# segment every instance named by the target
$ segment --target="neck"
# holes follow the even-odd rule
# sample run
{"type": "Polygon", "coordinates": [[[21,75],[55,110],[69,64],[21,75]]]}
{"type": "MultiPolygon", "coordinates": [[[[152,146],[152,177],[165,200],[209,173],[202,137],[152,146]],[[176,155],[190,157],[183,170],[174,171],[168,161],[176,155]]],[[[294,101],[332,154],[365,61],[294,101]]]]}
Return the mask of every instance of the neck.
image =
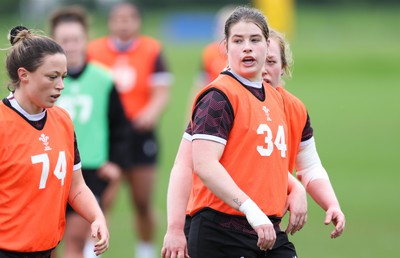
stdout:
{"type": "Polygon", "coordinates": [[[14,93],[14,98],[22,109],[29,114],[33,115],[34,114],[38,114],[42,112],[43,112],[43,108],[36,105],[30,101],[28,97],[24,96],[23,92],[17,88],[14,93]]]}
{"type": "Polygon", "coordinates": [[[229,71],[240,81],[244,84],[249,86],[257,88],[261,88],[262,86],[262,79],[256,80],[253,81],[248,78],[242,76],[236,73],[232,70],[229,71]]]}

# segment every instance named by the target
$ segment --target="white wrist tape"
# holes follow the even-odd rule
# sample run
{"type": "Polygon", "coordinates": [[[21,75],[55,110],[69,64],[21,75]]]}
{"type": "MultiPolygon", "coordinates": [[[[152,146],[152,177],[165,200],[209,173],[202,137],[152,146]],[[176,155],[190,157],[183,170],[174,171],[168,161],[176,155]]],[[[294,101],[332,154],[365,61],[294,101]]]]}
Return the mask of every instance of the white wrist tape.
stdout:
{"type": "Polygon", "coordinates": [[[296,172],[297,176],[301,181],[305,188],[312,181],[318,179],[325,179],[329,180],[328,174],[322,165],[321,161],[317,152],[315,143],[314,138],[312,138],[306,142],[302,143],[296,158],[296,172]]]}
{"type": "Polygon", "coordinates": [[[243,202],[239,208],[239,210],[245,214],[248,221],[251,226],[253,227],[265,224],[272,224],[268,217],[267,217],[257,205],[254,201],[249,198],[244,202],[243,202]]]}

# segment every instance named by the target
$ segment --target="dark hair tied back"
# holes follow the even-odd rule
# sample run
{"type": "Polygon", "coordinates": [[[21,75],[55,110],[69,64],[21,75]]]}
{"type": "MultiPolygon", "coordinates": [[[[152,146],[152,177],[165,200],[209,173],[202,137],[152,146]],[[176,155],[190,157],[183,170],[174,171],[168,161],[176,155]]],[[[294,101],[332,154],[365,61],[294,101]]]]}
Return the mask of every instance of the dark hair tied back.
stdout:
{"type": "Polygon", "coordinates": [[[8,38],[11,44],[12,45],[13,45],[21,39],[21,37],[17,37],[20,32],[26,30],[28,33],[29,31],[29,29],[24,26],[20,25],[17,26],[11,29],[11,31],[9,33],[8,38]]]}

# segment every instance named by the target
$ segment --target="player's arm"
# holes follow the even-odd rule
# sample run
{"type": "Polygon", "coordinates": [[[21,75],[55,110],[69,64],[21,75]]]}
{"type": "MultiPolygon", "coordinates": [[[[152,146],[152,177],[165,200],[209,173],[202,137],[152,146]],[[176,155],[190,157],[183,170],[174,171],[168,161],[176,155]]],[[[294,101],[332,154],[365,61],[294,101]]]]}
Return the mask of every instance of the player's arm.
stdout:
{"type": "Polygon", "coordinates": [[[73,172],[72,181],[70,191],[68,198],[69,203],[74,210],[91,224],[91,236],[94,238],[98,238],[99,240],[95,245],[94,252],[98,255],[104,252],[108,249],[109,243],[109,233],[107,227],[105,218],[95,197],[91,191],[87,186],[83,178],[81,168],[73,172]]]}
{"type": "MultiPolygon", "coordinates": [[[[117,188],[121,175],[121,170],[130,166],[129,161],[125,158],[125,154],[129,151],[130,124],[127,119],[124,112],[121,101],[114,85],[110,90],[108,102],[108,112],[107,117],[109,133],[108,142],[109,142],[108,157],[108,161],[103,164],[97,171],[98,175],[102,178],[110,182],[110,187],[117,188]]],[[[114,196],[108,196],[111,198],[103,198],[108,200],[104,203],[110,203],[114,196]]],[[[107,191],[113,193],[116,191],[107,191]]]]}
{"type": "Polygon", "coordinates": [[[105,252],[108,248],[109,244],[109,234],[104,215],[99,206],[95,197],[91,191],[87,186],[82,175],[81,164],[80,156],[75,132],[74,133],[74,164],[71,185],[68,197],[68,202],[74,210],[90,223],[91,223],[91,234],[93,238],[98,238],[99,240],[95,245],[94,252],[98,255],[105,252]]]}
{"type": "Polygon", "coordinates": [[[257,245],[263,250],[271,249],[275,243],[276,235],[272,223],[256,204],[250,199],[248,195],[241,190],[223,166],[219,161],[226,146],[215,141],[194,139],[192,143],[192,150],[194,170],[205,185],[205,186],[224,202],[233,208],[239,210],[245,214],[247,219],[250,224],[258,234],[258,241],[257,245]]]}
{"type": "Polygon", "coordinates": [[[285,231],[287,233],[293,234],[298,231],[304,226],[307,221],[307,198],[306,191],[302,184],[290,173],[288,171],[288,194],[285,211],[290,210],[290,216],[287,228],[285,231]]]}
{"type": "Polygon", "coordinates": [[[162,251],[162,258],[177,257],[188,257],[187,244],[186,238],[184,232],[184,228],[186,212],[186,209],[192,185],[192,172],[193,170],[191,148],[191,140],[184,138],[182,138],[175,160],[170,176],[167,195],[167,231],[165,235],[162,251]]]}
{"type": "Polygon", "coordinates": [[[157,59],[156,64],[155,71],[149,79],[150,80],[151,94],[150,99],[146,106],[142,109],[138,116],[132,121],[134,127],[139,130],[144,130],[144,131],[153,129],[156,125],[161,115],[165,110],[170,98],[170,87],[172,83],[172,74],[166,70],[164,59],[162,57],[161,52],[157,59]]]}
{"type": "Polygon", "coordinates": [[[276,235],[272,224],[268,218],[256,204],[239,188],[219,161],[225,148],[226,141],[229,137],[229,133],[232,127],[234,118],[232,106],[226,96],[220,92],[211,88],[200,95],[196,101],[197,102],[193,111],[192,120],[192,153],[194,170],[206,186],[218,197],[233,208],[239,210],[245,214],[248,221],[258,234],[258,246],[263,250],[270,249],[275,241],[276,235]],[[210,109],[215,110],[219,109],[221,115],[220,119],[209,115],[210,109]],[[213,126],[204,126],[206,124],[213,126]]]}
{"type": "Polygon", "coordinates": [[[340,207],[339,203],[329,179],[328,175],[322,164],[316,149],[314,138],[313,137],[308,140],[301,143],[299,151],[296,160],[296,168],[298,177],[310,195],[322,209],[326,211],[325,225],[331,222],[335,225],[335,229],[331,234],[331,238],[335,238],[341,235],[345,226],[345,217],[340,207]]]}

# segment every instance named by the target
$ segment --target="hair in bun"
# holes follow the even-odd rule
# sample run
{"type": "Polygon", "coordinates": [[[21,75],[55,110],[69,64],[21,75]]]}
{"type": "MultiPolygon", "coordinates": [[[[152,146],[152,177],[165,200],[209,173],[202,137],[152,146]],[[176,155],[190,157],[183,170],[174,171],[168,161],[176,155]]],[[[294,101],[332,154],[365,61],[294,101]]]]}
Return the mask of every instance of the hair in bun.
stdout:
{"type": "Polygon", "coordinates": [[[20,81],[18,73],[18,69],[22,67],[31,72],[35,72],[39,66],[41,66],[45,57],[59,53],[65,55],[65,53],[61,46],[47,36],[38,34],[23,26],[16,26],[11,29],[8,35],[8,39],[12,46],[9,49],[6,60],[6,68],[10,79],[10,83],[7,88],[12,91],[19,87],[20,81]]]}
{"type": "Polygon", "coordinates": [[[19,40],[20,40],[27,37],[27,36],[31,34],[29,30],[29,29],[24,26],[20,25],[18,25],[10,30],[8,37],[8,39],[13,47],[19,40]]]}

